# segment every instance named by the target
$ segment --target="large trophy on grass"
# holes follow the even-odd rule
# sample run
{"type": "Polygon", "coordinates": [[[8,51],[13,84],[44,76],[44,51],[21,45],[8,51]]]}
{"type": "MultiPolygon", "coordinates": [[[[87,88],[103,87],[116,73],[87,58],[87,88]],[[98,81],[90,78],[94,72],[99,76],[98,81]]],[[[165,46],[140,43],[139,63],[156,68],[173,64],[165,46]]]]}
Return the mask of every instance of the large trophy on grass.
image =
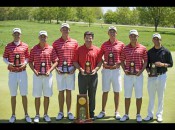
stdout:
{"type": "Polygon", "coordinates": [[[20,67],[21,65],[20,54],[15,54],[14,62],[13,66],[16,67],[20,67]]]}
{"type": "Polygon", "coordinates": [[[89,107],[89,103],[88,99],[87,94],[79,94],[78,96],[77,94],[77,99],[76,114],[76,118],[74,122],[75,123],[91,123],[93,122],[91,118],[90,119],[89,107]]]}
{"type": "Polygon", "coordinates": [[[157,66],[153,63],[151,63],[150,66],[150,70],[149,77],[157,77],[157,66]]]}

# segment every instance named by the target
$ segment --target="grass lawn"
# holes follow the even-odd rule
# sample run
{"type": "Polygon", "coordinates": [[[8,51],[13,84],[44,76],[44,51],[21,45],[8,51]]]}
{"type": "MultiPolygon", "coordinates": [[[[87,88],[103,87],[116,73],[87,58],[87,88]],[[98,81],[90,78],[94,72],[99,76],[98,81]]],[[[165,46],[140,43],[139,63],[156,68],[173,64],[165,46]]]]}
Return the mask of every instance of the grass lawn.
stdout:
{"type": "MultiPolygon", "coordinates": [[[[34,46],[34,45],[38,43],[38,34],[40,30],[46,30],[48,33],[48,43],[51,44],[57,39],[59,38],[61,34],[59,30],[60,29],[60,25],[53,23],[52,24],[46,23],[41,23],[25,21],[0,21],[0,54],[2,54],[4,50],[5,45],[13,40],[12,33],[12,29],[16,27],[17,27],[21,28],[22,32],[22,41],[27,42],[30,48],[34,46]]],[[[91,27],[88,27],[88,24],[86,24],[70,23],[71,33],[70,31],[70,36],[73,38],[77,40],[80,45],[84,44],[84,40],[83,35],[85,31],[90,31],[94,32],[94,44],[100,47],[103,42],[108,40],[107,30],[110,25],[108,25],[104,24],[101,28],[101,24],[94,24],[93,23],[91,27]]],[[[152,40],[152,36],[154,32],[154,28],[145,27],[125,26],[116,25],[118,32],[117,38],[121,41],[122,41],[126,44],[130,43],[129,42],[129,40],[128,33],[129,35],[129,30],[133,29],[137,29],[139,33],[139,42],[146,46],[148,50],[153,45],[152,40]]],[[[174,43],[175,39],[174,34],[175,36],[175,29],[167,28],[158,28],[158,33],[160,33],[162,37],[163,45],[167,47],[169,49],[173,51],[175,51],[175,45],[174,43]]]]}
{"type": "MultiPolygon", "coordinates": [[[[11,34],[13,27],[20,27],[22,30],[22,40],[27,43],[28,43],[30,48],[38,43],[38,33],[40,30],[44,30],[48,31],[49,38],[48,41],[50,44],[60,36],[59,27],[61,25],[54,24],[50,24],[38,23],[23,21],[1,21],[0,24],[0,47],[1,45],[0,54],[3,53],[5,45],[13,40],[11,34]]],[[[1,67],[0,76],[0,123],[7,123],[11,115],[10,93],[8,86],[8,72],[6,64],[3,61],[1,56],[0,59],[0,69],[1,67]]],[[[175,89],[174,85],[175,81],[174,74],[175,76],[175,67],[169,69],[167,73],[168,77],[167,82],[167,87],[165,92],[164,109],[163,119],[164,119],[163,123],[175,123],[175,99],[174,97],[175,93],[175,89]]],[[[100,25],[94,25],[90,28],[83,24],[78,25],[76,24],[71,24],[71,31],[70,36],[78,40],[79,44],[83,44],[83,33],[88,30],[93,31],[95,35],[94,43],[99,47],[102,43],[108,39],[107,32],[108,25],[104,25],[102,29],[100,25]]],[[[129,43],[128,33],[130,29],[138,29],[140,36],[139,41],[140,41],[149,48],[153,45],[151,41],[154,28],[138,27],[133,27],[117,26],[118,30],[118,39],[125,43],[129,43]]],[[[53,75],[53,95],[50,99],[49,114],[52,120],[52,123],[71,123],[67,118],[66,103],[64,107],[65,118],[60,121],[55,121],[55,117],[56,117],[59,110],[58,99],[58,93],[56,81],[56,75],[54,70],[53,75]]],[[[175,62],[175,44],[172,43],[175,41],[174,35],[175,33],[174,29],[168,29],[158,28],[159,32],[162,36],[164,46],[172,50],[173,59],[175,62]]],[[[94,121],[96,123],[121,123],[114,119],[114,105],[113,94],[112,89],[109,93],[108,100],[106,108],[106,118],[94,121]]],[[[28,111],[33,120],[35,114],[34,98],[32,95],[32,82],[33,74],[28,65],[27,69],[28,77],[28,111]]],[[[142,118],[147,116],[148,97],[147,88],[147,75],[145,70],[144,73],[144,79],[143,100],[141,112],[142,118]]],[[[101,111],[102,93],[102,87],[101,70],[98,71],[99,79],[98,86],[96,96],[96,105],[95,116],[101,111]]],[[[17,123],[25,123],[24,118],[24,114],[21,99],[21,97],[18,90],[16,110],[17,123]]],[[[135,116],[136,118],[136,109],[134,92],[133,92],[130,109],[130,119],[125,123],[136,123],[135,116]]],[[[76,79],[75,83],[76,87],[75,91],[72,92],[72,111],[75,115],[76,107],[76,100],[78,92],[78,83],[77,85],[78,78],[78,71],[76,71],[76,79]]],[[[124,113],[124,90],[122,90],[120,97],[120,102],[119,111],[122,117],[124,113]]],[[[41,102],[40,112],[41,118],[43,115],[43,102],[41,102]]],[[[157,109],[157,98],[156,96],[155,114],[157,109]]],[[[155,118],[151,123],[157,123],[155,115],[154,118],[155,118]]],[[[123,70],[122,72],[122,80],[123,78],[123,70]]],[[[43,123],[43,120],[40,121],[43,123]]]]}
{"type": "MultiPolygon", "coordinates": [[[[8,123],[8,121],[11,115],[10,96],[10,94],[8,86],[8,73],[6,64],[2,61],[2,56],[0,59],[0,66],[1,70],[0,79],[1,84],[0,85],[0,95],[1,99],[0,104],[0,123],[8,123]]],[[[175,114],[174,116],[175,110],[175,103],[174,105],[175,100],[174,98],[175,92],[174,82],[175,84],[174,74],[175,70],[173,66],[173,68],[169,68],[169,70],[167,73],[168,77],[167,81],[167,85],[165,93],[164,107],[164,111],[163,118],[164,119],[163,123],[175,123],[175,114]]],[[[50,99],[49,114],[52,120],[52,123],[72,123],[66,118],[67,108],[66,110],[66,105],[64,105],[64,109],[65,117],[63,120],[59,121],[55,121],[55,118],[58,112],[59,108],[57,96],[58,93],[56,83],[56,79],[55,70],[53,73],[53,95],[50,99]]],[[[120,122],[114,119],[114,108],[113,93],[111,88],[111,92],[110,90],[106,109],[106,117],[103,119],[96,120],[95,123],[120,123],[120,122]]],[[[34,118],[35,114],[34,98],[32,95],[32,84],[33,78],[32,80],[33,74],[28,65],[27,69],[28,75],[28,86],[29,84],[28,93],[28,110],[31,117],[34,118]]],[[[144,71],[144,79],[143,100],[141,114],[143,118],[147,116],[148,97],[147,88],[147,78],[146,71],[144,71]]],[[[96,116],[101,110],[102,90],[101,70],[99,70],[98,73],[99,77],[99,81],[96,96],[96,108],[95,112],[96,116]]],[[[24,114],[21,99],[21,95],[20,97],[19,92],[18,90],[16,111],[17,123],[24,123],[24,114]]],[[[136,111],[135,98],[134,93],[134,91],[131,99],[130,114],[130,120],[125,123],[136,123],[135,119],[136,111]]],[[[78,92],[78,86],[77,81],[78,81],[77,77],[78,71],[76,71],[76,79],[75,84],[76,86],[75,91],[72,92],[72,110],[73,114],[75,114],[76,108],[76,100],[78,92]]],[[[124,91],[122,91],[120,97],[120,102],[119,111],[122,116],[124,113],[124,91]]],[[[40,115],[43,116],[43,104],[41,101],[40,115]]],[[[155,119],[155,120],[149,123],[157,123],[156,118],[154,115],[155,119]]],[[[157,96],[156,99],[155,112],[157,109],[157,96]]],[[[175,57],[175,52],[172,52],[173,57],[175,57]]],[[[122,72],[122,80],[123,78],[123,70],[122,72]]],[[[42,100],[43,102],[43,98],[41,98],[42,100]]],[[[43,120],[40,121],[43,122],[43,120]]]]}

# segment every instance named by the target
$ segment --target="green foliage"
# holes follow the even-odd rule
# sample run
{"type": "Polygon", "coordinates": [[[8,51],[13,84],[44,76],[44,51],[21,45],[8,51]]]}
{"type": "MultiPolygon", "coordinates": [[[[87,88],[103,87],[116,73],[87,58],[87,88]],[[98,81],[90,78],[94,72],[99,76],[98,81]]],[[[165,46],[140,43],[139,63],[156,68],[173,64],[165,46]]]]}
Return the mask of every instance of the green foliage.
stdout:
{"type": "MultiPolygon", "coordinates": [[[[0,34],[0,43],[1,47],[0,50],[0,54],[2,54],[4,50],[5,45],[13,40],[11,33],[12,29],[16,27],[20,27],[22,31],[22,41],[28,43],[30,48],[36,44],[38,43],[38,33],[40,30],[44,30],[48,31],[49,38],[48,39],[48,43],[51,44],[58,38],[62,35],[61,34],[59,30],[60,26],[60,24],[56,24],[52,23],[52,24],[45,23],[41,23],[25,21],[19,21],[15,20],[17,21],[1,21],[0,24],[0,29],[1,27],[0,34]]],[[[84,42],[83,35],[85,31],[90,31],[94,32],[95,35],[94,40],[94,44],[100,47],[103,42],[109,39],[107,32],[109,26],[112,26],[109,24],[100,24],[102,23],[96,24],[92,24],[89,28],[87,24],[88,23],[77,23],[67,22],[69,23],[71,28],[70,35],[72,38],[77,39],[81,46],[84,42]]],[[[149,49],[153,46],[152,39],[152,34],[156,32],[154,32],[154,28],[137,26],[123,26],[112,24],[117,27],[118,31],[117,39],[121,40],[122,41],[126,44],[130,43],[129,42],[129,38],[128,36],[129,30],[133,29],[137,29],[139,33],[139,41],[149,49]]],[[[163,28],[159,28],[159,32],[157,33],[160,33],[162,37],[162,44],[166,47],[172,51],[174,51],[175,49],[175,45],[174,40],[175,30],[173,29],[163,28]]]]}

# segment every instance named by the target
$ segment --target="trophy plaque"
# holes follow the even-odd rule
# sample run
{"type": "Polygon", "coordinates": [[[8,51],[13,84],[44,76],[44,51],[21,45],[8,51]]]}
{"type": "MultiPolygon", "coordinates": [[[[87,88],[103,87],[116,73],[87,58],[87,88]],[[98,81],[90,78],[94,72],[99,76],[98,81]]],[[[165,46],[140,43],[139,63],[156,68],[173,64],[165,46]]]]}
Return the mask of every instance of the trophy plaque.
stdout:
{"type": "Polygon", "coordinates": [[[14,62],[13,66],[16,67],[20,67],[21,65],[20,54],[15,54],[14,62]]]}
{"type": "Polygon", "coordinates": [[[135,64],[135,62],[133,61],[130,62],[129,70],[129,74],[132,75],[136,75],[137,71],[136,73],[135,64]]]}
{"type": "Polygon", "coordinates": [[[37,74],[42,75],[46,75],[46,62],[41,62],[40,67],[40,72],[37,74]]]}
{"type": "Polygon", "coordinates": [[[89,103],[88,99],[87,94],[79,94],[78,96],[77,94],[77,99],[76,114],[76,118],[74,122],[75,123],[91,123],[93,122],[91,118],[90,120],[89,107],[89,103]]]}
{"type": "Polygon", "coordinates": [[[112,66],[116,65],[115,64],[114,59],[114,55],[111,51],[108,55],[108,60],[107,65],[112,66]]]}
{"type": "Polygon", "coordinates": [[[149,77],[157,77],[157,68],[155,64],[153,63],[151,63],[150,66],[150,70],[149,77]]]}
{"type": "Polygon", "coordinates": [[[62,66],[62,72],[60,73],[70,73],[68,68],[68,64],[66,60],[64,60],[62,66]]]}
{"type": "Polygon", "coordinates": [[[91,65],[90,61],[86,61],[85,66],[85,72],[83,73],[88,74],[92,74],[91,65]]]}

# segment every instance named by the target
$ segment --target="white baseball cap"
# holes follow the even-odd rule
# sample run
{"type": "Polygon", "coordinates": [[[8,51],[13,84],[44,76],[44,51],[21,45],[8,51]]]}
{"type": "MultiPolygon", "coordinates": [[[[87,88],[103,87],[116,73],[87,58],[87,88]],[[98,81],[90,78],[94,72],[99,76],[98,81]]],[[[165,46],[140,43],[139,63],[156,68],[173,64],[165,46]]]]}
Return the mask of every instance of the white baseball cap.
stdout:
{"type": "Polygon", "coordinates": [[[66,28],[70,29],[70,27],[68,23],[63,23],[60,28],[60,29],[64,27],[68,27],[66,28]]]}
{"type": "Polygon", "coordinates": [[[43,31],[43,30],[39,32],[39,36],[43,35],[48,36],[46,31],[43,31]]]}
{"type": "Polygon", "coordinates": [[[132,30],[130,30],[129,35],[133,34],[138,36],[138,31],[134,29],[132,30]]]}
{"type": "Polygon", "coordinates": [[[155,33],[154,35],[153,33],[153,38],[156,37],[160,39],[161,39],[161,35],[157,33],[155,33]]]}
{"type": "Polygon", "coordinates": [[[14,28],[12,32],[13,33],[17,32],[21,34],[21,29],[19,28],[14,28]]]}
{"type": "Polygon", "coordinates": [[[113,29],[114,30],[117,32],[117,28],[114,26],[110,26],[108,29],[108,31],[113,29]]]}

